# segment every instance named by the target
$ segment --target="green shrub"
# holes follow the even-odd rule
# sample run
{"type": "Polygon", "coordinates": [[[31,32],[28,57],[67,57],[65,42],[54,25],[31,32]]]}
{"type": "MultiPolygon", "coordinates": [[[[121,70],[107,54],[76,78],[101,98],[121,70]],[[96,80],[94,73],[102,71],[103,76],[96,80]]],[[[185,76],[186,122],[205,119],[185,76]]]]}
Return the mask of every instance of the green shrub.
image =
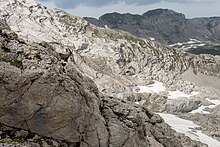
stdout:
{"type": "Polygon", "coordinates": [[[14,60],[10,60],[7,62],[11,64],[9,65],[12,65],[21,69],[23,68],[22,61],[20,61],[16,59],[14,60]]]}

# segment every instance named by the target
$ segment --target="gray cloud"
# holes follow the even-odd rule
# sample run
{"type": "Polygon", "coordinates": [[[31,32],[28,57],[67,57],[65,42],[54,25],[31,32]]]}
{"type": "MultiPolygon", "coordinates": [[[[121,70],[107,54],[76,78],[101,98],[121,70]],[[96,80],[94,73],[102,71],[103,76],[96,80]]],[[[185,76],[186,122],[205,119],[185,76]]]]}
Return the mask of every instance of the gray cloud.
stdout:
{"type": "Polygon", "coordinates": [[[156,3],[164,1],[165,2],[183,3],[197,3],[206,2],[210,2],[219,1],[217,0],[37,0],[35,1],[42,2],[46,2],[50,1],[54,2],[54,4],[58,7],[66,9],[70,8],[74,8],[78,6],[78,5],[82,5],[94,7],[99,7],[108,5],[112,4],[116,4],[120,2],[124,2],[125,4],[132,5],[144,5],[156,3]]]}
{"type": "Polygon", "coordinates": [[[55,1],[55,5],[56,5],[63,8],[72,8],[77,6],[81,4],[84,5],[89,6],[98,7],[110,4],[110,3],[114,3],[117,1],[113,0],[53,0],[55,1]]]}
{"type": "Polygon", "coordinates": [[[53,1],[51,0],[36,0],[35,1],[40,2],[44,2],[53,1]]]}
{"type": "Polygon", "coordinates": [[[54,3],[57,7],[64,8],[74,8],[79,5],[81,4],[84,5],[89,6],[98,7],[102,6],[107,5],[112,1],[116,1],[114,0],[107,1],[101,0],[35,0],[38,2],[50,2],[48,1],[54,2],[54,3]]]}

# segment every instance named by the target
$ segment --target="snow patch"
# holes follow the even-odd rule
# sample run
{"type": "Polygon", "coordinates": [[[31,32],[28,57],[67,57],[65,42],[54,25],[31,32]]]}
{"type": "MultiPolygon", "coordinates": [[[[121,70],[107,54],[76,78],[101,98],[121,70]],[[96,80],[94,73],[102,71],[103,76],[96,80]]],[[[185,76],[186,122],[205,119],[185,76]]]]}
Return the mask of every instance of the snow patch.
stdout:
{"type": "Polygon", "coordinates": [[[164,119],[166,123],[170,125],[172,128],[178,132],[182,133],[194,140],[199,141],[206,144],[210,147],[215,147],[220,146],[220,142],[206,135],[200,131],[196,130],[196,128],[201,127],[195,124],[191,121],[183,119],[180,118],[176,116],[171,114],[157,113],[158,114],[164,119]]]}
{"type": "Polygon", "coordinates": [[[198,44],[199,47],[207,45],[203,43],[202,44],[198,44]]]}
{"type": "Polygon", "coordinates": [[[168,45],[171,47],[177,46],[181,46],[185,43],[181,43],[179,42],[174,44],[168,45]]]}
{"type": "Polygon", "coordinates": [[[184,97],[188,98],[192,96],[198,95],[200,93],[198,92],[192,92],[191,94],[187,94],[178,90],[176,91],[169,91],[168,99],[175,99],[180,97],[184,97]]]}
{"type": "Polygon", "coordinates": [[[196,43],[200,43],[202,41],[198,41],[200,40],[190,38],[190,41],[192,41],[196,43]]]}
{"type": "Polygon", "coordinates": [[[189,41],[180,43],[180,42],[174,44],[168,45],[171,47],[183,48],[183,49],[187,50],[193,48],[194,48],[194,49],[199,47],[204,46],[207,44],[203,43],[200,41],[199,40],[190,38],[190,40],[189,41]]]}
{"type": "Polygon", "coordinates": [[[198,92],[192,92],[191,94],[187,94],[178,90],[176,91],[167,91],[166,88],[163,83],[158,81],[154,81],[154,84],[152,84],[145,86],[135,86],[138,88],[133,90],[135,93],[155,93],[159,94],[161,92],[166,92],[168,93],[167,97],[168,95],[168,99],[175,99],[180,97],[184,97],[188,98],[192,96],[197,95],[200,93],[198,92]]]}
{"type": "Polygon", "coordinates": [[[150,37],[148,38],[152,41],[155,41],[155,38],[150,37]]]}
{"type": "Polygon", "coordinates": [[[166,89],[164,85],[162,85],[164,84],[158,81],[154,81],[154,84],[149,85],[145,86],[137,86],[138,89],[139,87],[139,91],[135,91],[133,92],[140,93],[158,93],[159,95],[159,92],[164,91],[166,91],[166,89]]]}

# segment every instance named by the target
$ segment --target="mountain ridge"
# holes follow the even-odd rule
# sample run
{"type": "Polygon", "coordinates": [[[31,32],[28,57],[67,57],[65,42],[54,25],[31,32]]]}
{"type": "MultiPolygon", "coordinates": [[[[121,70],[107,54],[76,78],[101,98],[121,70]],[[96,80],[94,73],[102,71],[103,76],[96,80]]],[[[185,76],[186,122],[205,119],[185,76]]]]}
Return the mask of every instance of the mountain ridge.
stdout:
{"type": "Polygon", "coordinates": [[[111,28],[121,29],[122,30],[127,31],[137,36],[147,38],[155,38],[156,41],[170,45],[179,42],[184,42],[188,41],[192,38],[202,41],[206,41],[216,43],[220,42],[219,30],[220,24],[220,17],[213,17],[195,18],[187,19],[184,14],[176,12],[172,10],[168,9],[154,9],[156,10],[151,10],[141,15],[135,14],[129,14],[111,13],[105,14],[99,17],[99,19],[85,17],[83,18],[87,20],[91,23],[103,27],[106,25],[111,28]],[[114,16],[116,16],[121,19],[114,19],[114,16]],[[120,23],[124,20],[124,24],[120,23]]]}

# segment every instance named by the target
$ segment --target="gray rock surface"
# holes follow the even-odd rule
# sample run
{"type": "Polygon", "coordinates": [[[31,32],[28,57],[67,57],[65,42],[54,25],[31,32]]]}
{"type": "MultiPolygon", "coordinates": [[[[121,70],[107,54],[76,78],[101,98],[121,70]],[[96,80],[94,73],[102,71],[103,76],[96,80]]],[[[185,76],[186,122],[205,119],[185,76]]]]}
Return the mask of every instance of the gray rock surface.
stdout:
{"type": "MultiPolygon", "coordinates": [[[[108,136],[105,126],[105,122],[99,111],[100,99],[98,95],[98,90],[93,82],[88,78],[81,75],[73,66],[68,63],[64,63],[58,53],[52,48],[46,48],[38,44],[27,44],[24,42],[20,43],[16,37],[8,38],[11,32],[8,30],[9,34],[5,34],[1,33],[1,39],[5,43],[1,47],[0,77],[0,95],[1,99],[0,109],[1,115],[0,122],[17,128],[21,128],[26,130],[30,130],[43,136],[52,137],[57,139],[66,140],[75,144],[84,143],[84,141],[92,146],[96,146],[99,144],[102,146],[106,145],[108,136]],[[13,41],[14,42],[13,46],[16,46],[16,49],[24,49],[26,50],[18,53],[11,52],[9,49],[11,47],[9,43],[13,41]]],[[[1,27],[1,32],[7,31],[1,27]]]]}

